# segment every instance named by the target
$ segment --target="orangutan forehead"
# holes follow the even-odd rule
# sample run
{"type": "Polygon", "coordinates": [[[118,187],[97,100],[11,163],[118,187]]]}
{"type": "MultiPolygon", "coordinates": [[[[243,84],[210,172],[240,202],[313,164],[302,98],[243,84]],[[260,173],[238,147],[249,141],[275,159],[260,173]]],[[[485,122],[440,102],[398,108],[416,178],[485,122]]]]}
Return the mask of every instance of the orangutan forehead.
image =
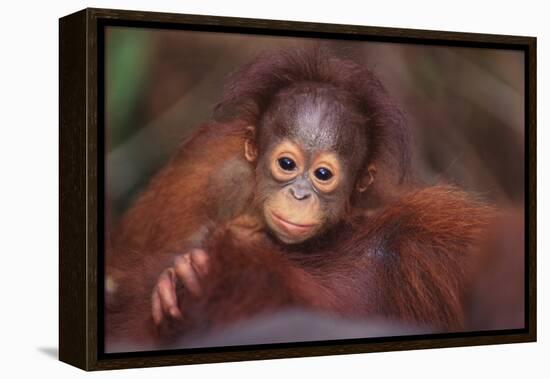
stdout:
{"type": "Polygon", "coordinates": [[[268,129],[279,138],[289,138],[297,142],[305,150],[337,151],[345,155],[351,151],[356,152],[366,145],[366,137],[363,132],[366,120],[356,109],[355,104],[350,100],[348,95],[332,87],[307,85],[280,92],[275,99],[261,128],[268,129]]]}
{"type": "Polygon", "coordinates": [[[340,126],[340,117],[335,111],[335,106],[322,99],[304,99],[304,101],[297,103],[295,112],[287,114],[284,125],[286,134],[290,136],[305,148],[310,149],[315,148],[325,150],[337,150],[339,145],[345,142],[342,135],[343,130],[340,126]]]}

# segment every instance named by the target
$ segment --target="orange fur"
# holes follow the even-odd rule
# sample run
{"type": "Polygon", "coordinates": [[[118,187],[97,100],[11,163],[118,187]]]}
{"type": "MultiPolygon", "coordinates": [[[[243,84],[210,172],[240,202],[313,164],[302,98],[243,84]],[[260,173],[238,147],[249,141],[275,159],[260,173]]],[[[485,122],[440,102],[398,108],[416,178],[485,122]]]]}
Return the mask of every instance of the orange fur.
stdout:
{"type": "Polygon", "coordinates": [[[191,298],[185,291],[180,293],[179,303],[187,321],[177,333],[157,342],[163,344],[190,333],[205,332],[260,314],[287,307],[298,307],[336,314],[348,318],[365,319],[381,317],[403,323],[426,326],[439,331],[463,331],[465,298],[471,282],[472,263],[477,260],[476,249],[493,214],[493,210],[455,187],[449,186],[435,186],[414,191],[374,215],[341,227],[336,238],[324,244],[288,249],[275,242],[266,234],[250,238],[235,230],[231,223],[218,229],[210,238],[205,248],[210,253],[212,264],[211,271],[205,281],[205,295],[200,299],[191,298]]]}
{"type": "MultiPolygon", "coordinates": [[[[207,280],[206,296],[198,302],[182,295],[181,304],[187,317],[187,330],[197,331],[222,325],[266,311],[287,306],[302,306],[354,318],[381,316],[415,324],[424,324],[446,331],[460,330],[464,323],[464,297],[470,281],[474,249],[492,215],[492,210],[461,190],[450,186],[435,186],[410,192],[366,218],[358,207],[348,221],[339,226],[324,239],[297,250],[280,246],[265,235],[261,238],[244,238],[229,227],[221,227],[205,242],[207,251],[214,256],[212,273],[207,280]]],[[[187,250],[190,236],[202,225],[218,221],[210,216],[219,205],[206,191],[216,168],[226,161],[243,155],[244,140],[247,132],[245,123],[207,125],[200,129],[182,148],[180,152],[153,180],[147,189],[125,216],[108,252],[106,274],[117,282],[117,294],[107,294],[107,307],[105,319],[107,346],[130,338],[134,346],[150,347],[167,342],[156,334],[151,318],[150,295],[160,273],[172,264],[173,257],[187,250]]],[[[254,184],[239,183],[241,187],[254,184]]]]}
{"type": "Polygon", "coordinates": [[[244,142],[248,126],[239,122],[222,124],[210,123],[198,128],[191,138],[182,144],[177,155],[155,176],[142,194],[124,216],[107,247],[105,268],[106,280],[115,290],[105,292],[106,313],[105,318],[106,338],[107,344],[129,335],[140,341],[147,341],[153,338],[154,332],[149,322],[150,306],[150,297],[154,284],[161,272],[172,264],[174,257],[188,249],[194,234],[201,233],[201,227],[209,226],[212,221],[212,215],[218,206],[215,200],[215,194],[208,194],[207,190],[215,170],[229,159],[243,155],[244,142]]]}
{"type": "Polygon", "coordinates": [[[208,213],[203,211],[209,208],[204,199],[204,189],[208,187],[208,182],[216,169],[225,161],[239,155],[244,155],[244,142],[246,134],[246,125],[238,122],[226,124],[205,124],[180,148],[179,152],[151,182],[143,194],[126,214],[122,221],[113,244],[138,249],[145,247],[153,250],[164,249],[169,246],[177,247],[179,242],[188,238],[197,226],[208,221],[208,213]]]}

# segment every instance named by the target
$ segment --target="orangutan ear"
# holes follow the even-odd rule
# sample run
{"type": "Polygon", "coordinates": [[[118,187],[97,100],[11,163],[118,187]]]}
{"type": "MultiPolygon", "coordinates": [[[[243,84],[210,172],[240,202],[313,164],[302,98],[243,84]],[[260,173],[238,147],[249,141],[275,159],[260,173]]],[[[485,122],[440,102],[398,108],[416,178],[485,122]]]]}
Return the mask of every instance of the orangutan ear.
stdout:
{"type": "Polygon", "coordinates": [[[377,172],[376,168],[374,164],[370,164],[367,169],[367,173],[361,178],[359,180],[356,187],[357,191],[361,193],[367,190],[369,186],[373,183],[377,172]]]}
{"type": "Polygon", "coordinates": [[[246,129],[246,134],[244,148],[244,153],[246,160],[252,163],[256,161],[258,153],[255,138],[256,132],[254,126],[248,126],[246,129]]]}

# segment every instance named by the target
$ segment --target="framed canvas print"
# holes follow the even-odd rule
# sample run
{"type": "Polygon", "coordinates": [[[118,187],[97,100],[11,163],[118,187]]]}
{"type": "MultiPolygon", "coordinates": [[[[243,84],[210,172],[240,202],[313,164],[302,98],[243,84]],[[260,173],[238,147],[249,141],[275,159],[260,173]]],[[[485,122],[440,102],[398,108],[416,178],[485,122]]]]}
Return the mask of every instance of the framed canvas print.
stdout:
{"type": "Polygon", "coordinates": [[[90,370],[536,341],[536,236],[535,213],[536,38],[532,37],[474,34],[96,9],[88,9],[60,18],[60,360],[90,370]]]}

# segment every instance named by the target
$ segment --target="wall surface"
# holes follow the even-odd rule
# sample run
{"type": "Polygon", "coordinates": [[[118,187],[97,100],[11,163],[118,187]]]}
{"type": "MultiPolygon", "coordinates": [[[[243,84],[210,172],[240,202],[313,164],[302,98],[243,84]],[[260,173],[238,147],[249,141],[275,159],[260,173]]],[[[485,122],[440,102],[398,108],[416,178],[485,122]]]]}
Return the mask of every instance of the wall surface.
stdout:
{"type": "Polygon", "coordinates": [[[542,297],[549,292],[548,259],[545,253],[550,247],[550,239],[545,218],[550,206],[546,193],[550,190],[550,175],[544,164],[550,163],[550,151],[544,147],[550,139],[547,127],[550,112],[542,104],[549,104],[550,30],[543,2],[532,1],[487,3],[467,0],[459,2],[421,1],[384,1],[377,4],[363,1],[342,0],[330,3],[286,1],[280,0],[269,4],[244,0],[220,1],[209,0],[169,1],[65,1],[51,3],[11,2],[5,4],[0,34],[2,50],[0,81],[3,101],[0,132],[0,167],[4,177],[0,191],[1,252],[0,275],[0,327],[2,364],[0,370],[3,377],[48,376],[61,378],[81,376],[80,371],[57,361],[58,168],[57,156],[58,146],[58,18],[87,6],[275,19],[503,34],[538,36],[538,138],[540,149],[538,159],[539,226],[538,253],[538,320],[539,343],[330,357],[132,370],[91,374],[111,378],[148,377],[260,377],[272,378],[308,376],[385,377],[409,376],[426,378],[501,377],[539,377],[549,373],[548,360],[550,331],[548,324],[550,302],[542,297]]]}

